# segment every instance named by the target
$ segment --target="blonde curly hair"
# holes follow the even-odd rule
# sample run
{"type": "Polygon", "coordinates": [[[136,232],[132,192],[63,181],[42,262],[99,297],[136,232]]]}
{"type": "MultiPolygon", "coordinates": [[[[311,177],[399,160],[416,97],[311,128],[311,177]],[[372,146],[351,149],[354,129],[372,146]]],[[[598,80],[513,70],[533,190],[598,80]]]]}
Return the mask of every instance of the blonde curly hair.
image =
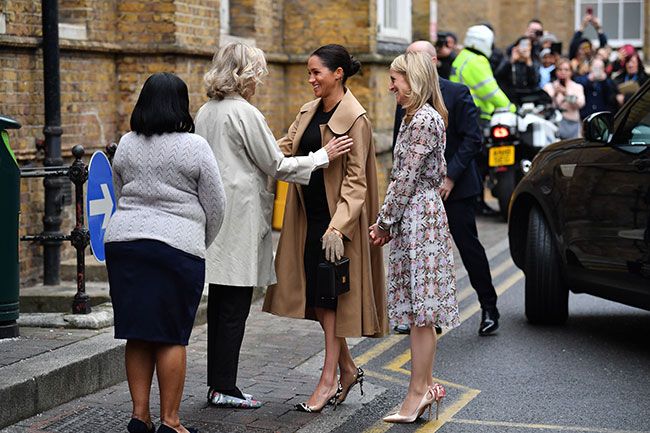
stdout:
{"type": "Polygon", "coordinates": [[[209,98],[221,100],[228,94],[236,93],[248,100],[251,95],[251,83],[261,84],[263,77],[268,74],[264,53],[261,49],[238,42],[234,42],[221,47],[214,55],[211,68],[204,76],[204,81],[209,98]]]}

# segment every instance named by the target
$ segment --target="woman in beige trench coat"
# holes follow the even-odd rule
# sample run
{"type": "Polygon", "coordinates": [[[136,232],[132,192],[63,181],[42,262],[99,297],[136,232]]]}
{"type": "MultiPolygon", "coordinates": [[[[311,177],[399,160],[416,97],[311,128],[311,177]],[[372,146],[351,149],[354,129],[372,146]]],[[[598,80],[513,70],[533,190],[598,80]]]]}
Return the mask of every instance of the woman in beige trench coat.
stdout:
{"type": "Polygon", "coordinates": [[[308,60],[309,81],[318,99],[304,105],[284,138],[277,141],[285,155],[303,154],[306,150],[305,143],[311,141],[313,147],[319,147],[335,136],[347,135],[353,139],[354,145],[351,151],[322,170],[320,191],[314,184],[319,171],[315,171],[308,187],[289,186],[282,230],[276,257],[277,284],[268,288],[263,310],[280,316],[318,320],[324,330],[326,354],[321,376],[317,387],[307,402],[296,406],[299,411],[318,412],[329,402],[337,404],[345,400],[350,389],[356,384],[362,385],[364,371],[355,366],[344,338],[364,336],[379,337],[387,333],[382,250],[369,244],[368,228],[376,218],[378,207],[376,164],[371,125],[364,109],[345,85],[346,79],[358,71],[361,65],[341,45],[327,45],[316,50],[308,60]],[[315,276],[306,271],[310,263],[319,261],[320,236],[327,260],[342,253],[350,259],[350,291],[339,296],[335,305],[324,308],[314,305],[311,294],[315,276]],[[326,214],[322,232],[314,232],[314,207],[319,208],[326,214]],[[337,365],[340,370],[340,385],[337,384],[337,365]],[[314,252],[314,237],[317,246],[314,252]]]}

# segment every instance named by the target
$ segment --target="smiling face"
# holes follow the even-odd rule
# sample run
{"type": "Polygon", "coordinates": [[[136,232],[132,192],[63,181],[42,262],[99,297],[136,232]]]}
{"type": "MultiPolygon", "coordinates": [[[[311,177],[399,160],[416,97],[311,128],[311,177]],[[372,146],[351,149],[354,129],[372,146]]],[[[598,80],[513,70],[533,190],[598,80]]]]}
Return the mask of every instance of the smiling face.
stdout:
{"type": "Polygon", "coordinates": [[[316,97],[325,98],[340,86],[342,86],[341,82],[343,75],[343,70],[339,66],[335,71],[331,71],[321,60],[318,56],[314,55],[308,59],[308,65],[307,63],[309,79],[308,80],[313,89],[314,94],[316,97]]]}
{"type": "Polygon", "coordinates": [[[411,92],[411,88],[406,79],[405,75],[390,69],[390,79],[389,90],[395,94],[396,101],[398,105],[404,106],[408,101],[408,97],[407,95],[411,92]]]}

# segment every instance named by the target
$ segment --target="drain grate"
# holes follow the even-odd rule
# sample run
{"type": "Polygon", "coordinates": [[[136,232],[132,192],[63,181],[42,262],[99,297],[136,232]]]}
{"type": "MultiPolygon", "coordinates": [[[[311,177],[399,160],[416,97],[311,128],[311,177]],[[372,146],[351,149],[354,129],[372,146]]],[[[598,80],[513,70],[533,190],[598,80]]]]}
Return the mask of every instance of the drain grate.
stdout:
{"type": "Polygon", "coordinates": [[[83,407],[40,427],[39,431],[51,433],[91,433],[110,433],[126,431],[126,425],[129,419],[129,414],[117,411],[113,411],[100,407],[83,407]]]}

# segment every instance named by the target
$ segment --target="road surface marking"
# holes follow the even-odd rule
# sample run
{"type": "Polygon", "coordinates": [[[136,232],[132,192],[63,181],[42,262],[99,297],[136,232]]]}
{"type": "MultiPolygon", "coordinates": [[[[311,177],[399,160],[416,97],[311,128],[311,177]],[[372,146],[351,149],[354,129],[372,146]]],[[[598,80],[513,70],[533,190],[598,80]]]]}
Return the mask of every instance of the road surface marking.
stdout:
{"type": "Polygon", "coordinates": [[[385,338],[379,343],[373,346],[367,351],[360,355],[354,358],[355,364],[361,366],[366,364],[383,353],[388,350],[401,341],[406,338],[404,335],[390,335],[385,338]]]}
{"type": "Polygon", "coordinates": [[[453,418],[447,421],[452,423],[476,425],[493,426],[518,428],[527,429],[533,429],[559,431],[590,432],[588,433],[643,433],[643,431],[631,430],[623,430],[600,428],[591,427],[569,426],[546,424],[534,424],[518,423],[494,421],[471,420],[467,419],[459,419],[453,418]]]}

